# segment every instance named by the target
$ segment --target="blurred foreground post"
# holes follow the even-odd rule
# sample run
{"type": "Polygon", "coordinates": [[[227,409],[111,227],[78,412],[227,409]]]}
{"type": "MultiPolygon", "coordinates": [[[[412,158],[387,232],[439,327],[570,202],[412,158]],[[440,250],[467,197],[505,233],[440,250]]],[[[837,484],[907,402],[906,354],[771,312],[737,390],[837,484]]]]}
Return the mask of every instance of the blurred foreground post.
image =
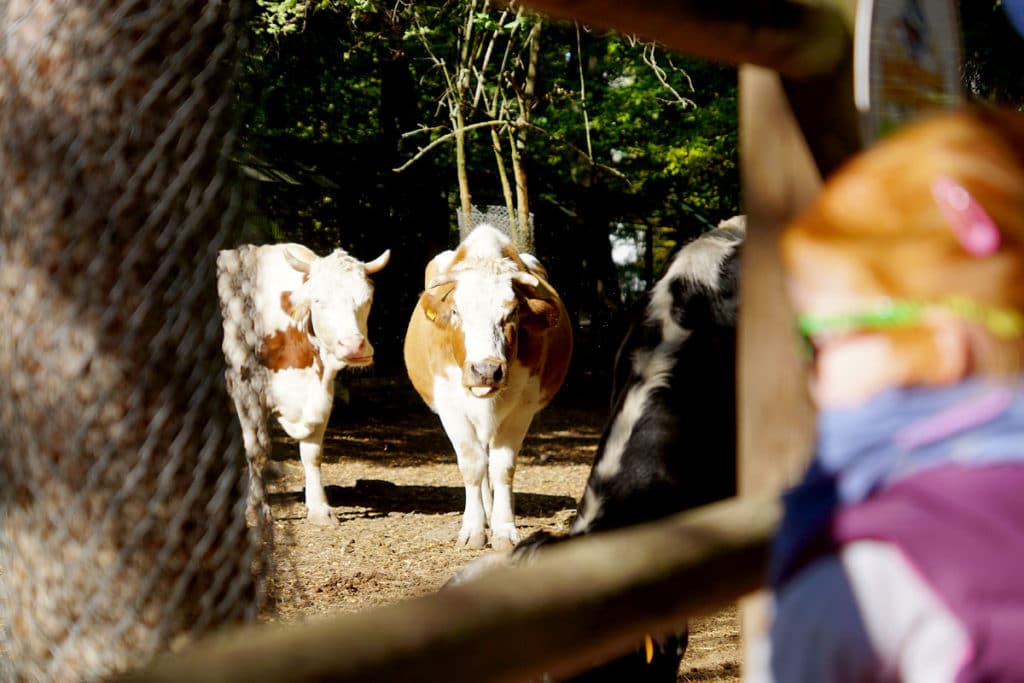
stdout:
{"type": "Polygon", "coordinates": [[[7,659],[2,680],[90,680],[129,668],[216,625],[254,613],[256,588],[250,568],[258,555],[258,536],[244,524],[246,474],[239,430],[224,391],[214,266],[217,247],[232,237],[240,214],[227,159],[233,143],[229,112],[240,22],[240,2],[133,0],[9,0],[0,5],[0,341],[0,628],[7,659]]]}

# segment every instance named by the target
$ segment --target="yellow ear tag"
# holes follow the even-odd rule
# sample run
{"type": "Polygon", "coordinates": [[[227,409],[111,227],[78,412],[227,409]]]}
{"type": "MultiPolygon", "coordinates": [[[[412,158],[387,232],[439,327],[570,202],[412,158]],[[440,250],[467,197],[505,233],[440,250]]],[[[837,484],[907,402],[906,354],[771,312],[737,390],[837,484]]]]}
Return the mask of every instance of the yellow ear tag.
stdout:
{"type": "Polygon", "coordinates": [[[436,318],[436,312],[432,310],[428,309],[425,311],[427,319],[433,322],[436,318]]]}
{"type": "Polygon", "coordinates": [[[644,638],[644,642],[646,663],[649,664],[652,662],[654,652],[653,645],[653,641],[650,634],[645,634],[644,638]]]}

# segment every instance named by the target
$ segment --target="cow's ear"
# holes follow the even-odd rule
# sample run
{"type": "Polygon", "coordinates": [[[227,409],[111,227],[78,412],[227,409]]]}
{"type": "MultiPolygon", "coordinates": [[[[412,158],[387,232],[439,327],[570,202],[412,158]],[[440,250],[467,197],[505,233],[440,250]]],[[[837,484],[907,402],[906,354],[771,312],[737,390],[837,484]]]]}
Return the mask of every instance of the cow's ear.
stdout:
{"type": "Polygon", "coordinates": [[[422,295],[421,302],[424,313],[428,320],[440,326],[447,325],[450,319],[451,311],[451,306],[450,295],[454,288],[454,284],[440,286],[429,289],[422,295]]]}
{"type": "Polygon", "coordinates": [[[520,325],[531,332],[542,332],[558,325],[561,317],[561,311],[555,303],[549,300],[537,298],[524,298],[520,308],[520,325]]]}
{"type": "Polygon", "coordinates": [[[281,294],[281,308],[286,314],[300,325],[309,317],[311,301],[309,294],[305,287],[301,287],[294,291],[286,291],[281,294]]]}

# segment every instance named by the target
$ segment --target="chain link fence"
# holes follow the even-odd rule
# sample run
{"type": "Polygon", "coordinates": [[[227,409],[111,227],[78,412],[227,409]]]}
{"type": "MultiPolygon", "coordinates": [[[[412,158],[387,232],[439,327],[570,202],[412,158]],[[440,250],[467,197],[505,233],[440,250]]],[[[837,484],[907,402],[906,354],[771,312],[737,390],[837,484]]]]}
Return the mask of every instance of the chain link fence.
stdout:
{"type": "Polygon", "coordinates": [[[265,567],[260,541],[265,526],[258,506],[246,522],[247,477],[242,434],[224,389],[224,361],[215,272],[217,250],[237,243],[242,203],[229,160],[234,141],[230,111],[242,20],[242,1],[158,0],[0,0],[0,651],[0,679],[19,681],[88,681],[133,668],[164,649],[176,649],[216,626],[256,615],[265,567]]]}

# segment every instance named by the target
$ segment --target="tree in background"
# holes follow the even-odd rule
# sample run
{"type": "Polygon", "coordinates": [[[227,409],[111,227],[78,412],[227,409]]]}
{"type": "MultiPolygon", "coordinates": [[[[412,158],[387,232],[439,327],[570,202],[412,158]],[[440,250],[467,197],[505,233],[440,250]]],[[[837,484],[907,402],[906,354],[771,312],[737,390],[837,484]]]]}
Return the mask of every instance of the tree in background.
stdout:
{"type": "Polygon", "coordinates": [[[441,6],[433,16],[421,16],[421,9],[431,6],[422,4],[411,7],[415,33],[434,68],[443,75],[442,103],[448,114],[448,126],[423,126],[405,135],[434,134],[434,138],[396,171],[405,170],[439,144],[454,140],[456,176],[459,190],[459,210],[468,228],[472,209],[467,152],[467,134],[474,129],[487,128],[505,208],[512,219],[509,226],[514,240],[520,247],[532,248],[527,171],[524,157],[532,110],[535,102],[537,68],[540,54],[541,20],[527,16],[513,4],[491,11],[489,0],[469,0],[463,8],[461,25],[454,47],[444,40],[437,42],[438,15],[447,8],[441,6]],[[514,187],[506,169],[511,164],[514,187]]]}
{"type": "Polygon", "coordinates": [[[508,206],[524,227],[530,213],[536,215],[536,248],[581,324],[583,345],[589,333],[605,367],[620,333],[620,316],[632,292],[620,292],[618,267],[612,262],[609,235],[615,231],[647,240],[646,258],[636,274],[648,281],[673,244],[738,211],[734,69],[676,57],[622,36],[595,33],[573,24],[549,23],[516,9],[496,9],[484,0],[380,3],[358,0],[326,5],[263,1],[246,63],[246,88],[241,98],[245,152],[242,164],[257,181],[253,214],[271,239],[302,241],[319,250],[341,245],[359,255],[391,247],[396,265],[380,280],[373,322],[381,330],[381,365],[399,347],[405,319],[421,286],[422,268],[429,256],[455,243],[456,211],[473,202],[508,206]]]}
{"type": "MultiPolygon", "coordinates": [[[[735,69],[672,54],[625,36],[595,32],[575,24],[548,22],[511,6],[495,7],[487,0],[396,1],[358,0],[259,0],[240,103],[244,124],[242,165],[257,182],[252,215],[269,239],[303,241],[319,251],[339,244],[359,255],[394,249],[394,263],[379,281],[373,326],[380,329],[380,366],[396,358],[426,260],[457,241],[456,214],[471,204],[505,206],[522,221],[535,214],[537,254],[546,262],[571,311],[592,367],[607,367],[632,295],[653,279],[673,246],[739,211],[735,69]],[[621,270],[612,258],[609,235],[639,243],[642,258],[627,275],[631,286],[620,287],[621,270]]],[[[1018,68],[1022,39],[1010,29],[998,0],[960,3],[964,30],[965,80],[972,97],[1019,106],[1024,102],[1024,73],[1018,68]]]]}

